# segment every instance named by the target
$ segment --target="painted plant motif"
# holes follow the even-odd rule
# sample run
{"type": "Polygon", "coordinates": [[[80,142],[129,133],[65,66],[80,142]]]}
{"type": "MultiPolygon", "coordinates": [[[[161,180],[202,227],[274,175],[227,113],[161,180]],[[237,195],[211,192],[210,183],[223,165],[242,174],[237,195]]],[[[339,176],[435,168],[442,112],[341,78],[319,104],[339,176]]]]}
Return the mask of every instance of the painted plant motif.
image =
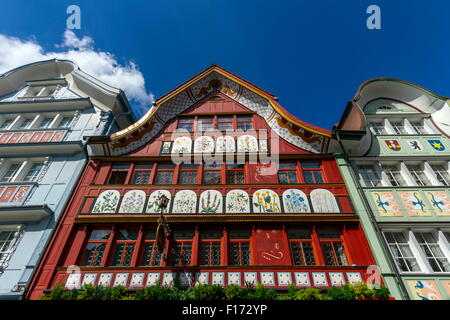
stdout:
{"type": "Polygon", "coordinates": [[[301,213],[310,212],[310,208],[307,197],[303,192],[297,189],[289,189],[283,192],[283,199],[284,209],[286,213],[301,213]]]}
{"type": "Polygon", "coordinates": [[[432,205],[432,207],[438,216],[446,216],[450,215],[450,199],[447,195],[445,191],[432,191],[430,192],[425,192],[427,198],[432,205]]]}
{"type": "Polygon", "coordinates": [[[233,137],[229,136],[219,136],[216,141],[216,151],[219,152],[235,152],[235,141],[233,137]]]}
{"type": "Polygon", "coordinates": [[[215,190],[208,190],[203,192],[200,196],[200,213],[222,213],[222,195],[219,191],[215,190]]]}
{"type": "Polygon", "coordinates": [[[244,136],[240,136],[237,140],[237,146],[238,152],[257,152],[258,150],[258,144],[257,140],[254,136],[248,135],[242,135],[244,136]]]}
{"type": "Polygon", "coordinates": [[[334,196],[330,191],[323,189],[314,189],[310,194],[311,201],[314,212],[319,213],[339,213],[340,211],[339,207],[334,196]]]}
{"type": "Polygon", "coordinates": [[[210,153],[214,152],[214,141],[212,137],[208,136],[201,136],[195,140],[194,147],[194,152],[197,153],[210,153]]]}
{"type": "Polygon", "coordinates": [[[442,297],[436,285],[435,281],[421,280],[415,280],[411,281],[407,281],[410,289],[413,293],[413,299],[416,300],[442,300],[442,297]]]}
{"type": "Polygon", "coordinates": [[[279,197],[274,191],[267,189],[260,189],[253,194],[253,207],[255,213],[280,213],[280,206],[279,197]]]}
{"type": "Polygon", "coordinates": [[[174,140],[172,149],[172,153],[191,153],[192,147],[192,141],[190,137],[184,136],[183,137],[179,137],[174,140]]]}
{"type": "Polygon", "coordinates": [[[167,207],[163,209],[163,213],[168,213],[169,207],[170,209],[171,196],[170,192],[166,190],[159,190],[152,192],[151,195],[150,194],[149,199],[146,210],[147,213],[160,213],[159,203],[159,199],[161,195],[165,195],[169,200],[167,207]]]}
{"type": "Polygon", "coordinates": [[[174,200],[173,213],[195,213],[196,207],[197,197],[194,191],[190,190],[183,190],[178,192],[175,196],[174,200]]]}
{"type": "Polygon", "coordinates": [[[380,216],[403,216],[399,205],[392,192],[372,192],[371,195],[373,200],[376,204],[376,208],[380,216]]]}
{"type": "Polygon", "coordinates": [[[405,208],[410,216],[430,216],[431,214],[429,210],[427,209],[425,204],[420,193],[418,192],[412,192],[400,191],[398,193],[405,208]]]}
{"type": "Polygon", "coordinates": [[[248,193],[242,190],[236,189],[235,190],[231,190],[227,193],[226,200],[226,212],[229,213],[249,213],[250,211],[250,203],[248,193]]]}
{"type": "Polygon", "coordinates": [[[120,198],[120,194],[118,191],[114,190],[108,190],[103,192],[102,192],[97,199],[94,206],[92,210],[92,213],[115,213],[120,198]]]}
{"type": "Polygon", "coordinates": [[[144,191],[140,190],[132,190],[127,192],[124,196],[121,204],[119,209],[119,213],[139,213],[143,212],[146,195],[144,191]]]}

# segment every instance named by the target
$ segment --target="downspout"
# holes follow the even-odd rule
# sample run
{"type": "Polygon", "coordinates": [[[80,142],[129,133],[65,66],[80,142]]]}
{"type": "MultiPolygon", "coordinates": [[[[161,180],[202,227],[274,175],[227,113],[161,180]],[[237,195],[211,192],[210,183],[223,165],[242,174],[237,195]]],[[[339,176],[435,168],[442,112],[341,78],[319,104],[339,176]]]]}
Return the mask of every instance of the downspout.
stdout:
{"type": "Polygon", "coordinates": [[[372,210],[370,205],[367,200],[360,184],[360,182],[357,178],[349,161],[348,156],[340,139],[338,130],[336,132],[336,136],[339,144],[343,152],[346,161],[349,167],[349,171],[352,178],[355,182],[356,188],[361,199],[363,199],[364,204],[367,209],[368,215],[373,227],[375,228],[377,235],[376,235],[384,250],[395,276],[396,281],[399,286],[405,300],[410,300],[407,290],[401,278],[400,274],[398,270],[395,262],[390,253],[390,250],[382,235],[382,231],[375,219],[375,215],[372,210]]]}

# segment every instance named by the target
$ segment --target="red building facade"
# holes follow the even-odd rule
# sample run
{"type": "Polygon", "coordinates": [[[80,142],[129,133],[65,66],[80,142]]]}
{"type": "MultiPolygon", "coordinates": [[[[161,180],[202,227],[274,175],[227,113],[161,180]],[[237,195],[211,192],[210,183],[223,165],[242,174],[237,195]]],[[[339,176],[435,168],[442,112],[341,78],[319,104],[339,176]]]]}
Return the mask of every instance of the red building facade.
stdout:
{"type": "Polygon", "coordinates": [[[329,131],[309,125],[291,115],[278,104],[276,97],[218,66],[212,66],[157,100],[151,110],[134,125],[109,137],[89,137],[90,159],[33,279],[27,297],[34,299],[60,282],[71,288],[85,284],[108,286],[125,286],[133,290],[152,285],[171,285],[176,278],[183,287],[199,283],[219,285],[261,283],[270,288],[285,289],[292,282],[299,288],[310,287],[325,288],[347,282],[355,283],[366,279],[366,270],[374,261],[357,216],[353,211],[349,195],[332,155],[325,152],[331,139],[329,131]],[[160,210],[164,212],[171,231],[161,255],[156,249],[156,232],[160,210]],[[169,200],[168,208],[159,209],[158,200],[163,193],[169,200]]]}

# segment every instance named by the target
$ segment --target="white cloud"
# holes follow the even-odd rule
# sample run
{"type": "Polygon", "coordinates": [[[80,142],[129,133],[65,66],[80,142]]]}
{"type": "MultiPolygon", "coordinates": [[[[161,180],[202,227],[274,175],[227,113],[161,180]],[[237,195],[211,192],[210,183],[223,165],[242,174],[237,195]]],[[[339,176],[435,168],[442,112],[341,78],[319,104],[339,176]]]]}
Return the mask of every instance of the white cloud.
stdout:
{"type": "Polygon", "coordinates": [[[123,89],[133,105],[139,116],[146,112],[150,106],[154,98],[153,94],[146,90],[144,77],[135,63],[129,61],[124,65],[120,64],[112,53],[103,51],[96,51],[94,48],[94,41],[91,37],[85,36],[81,39],[76,36],[74,32],[66,29],[63,39],[63,44],[55,46],[62,50],[58,52],[46,52],[38,42],[34,40],[25,40],[0,34],[0,74],[4,73],[12,69],[28,63],[55,58],[72,60],[77,63],[81,70],[108,84],[123,89]]]}

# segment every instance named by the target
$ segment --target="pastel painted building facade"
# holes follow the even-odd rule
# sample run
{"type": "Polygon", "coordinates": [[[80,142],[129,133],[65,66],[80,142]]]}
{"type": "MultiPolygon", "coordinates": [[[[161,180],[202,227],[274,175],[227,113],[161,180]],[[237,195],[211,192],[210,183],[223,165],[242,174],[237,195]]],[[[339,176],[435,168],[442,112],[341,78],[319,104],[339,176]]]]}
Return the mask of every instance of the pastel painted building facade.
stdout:
{"type": "Polygon", "coordinates": [[[135,120],[125,96],[121,90],[109,86],[95,79],[82,71],[71,61],[54,59],[26,65],[10,71],[0,76],[0,299],[19,299],[23,295],[57,222],[86,163],[85,136],[103,135],[126,127],[135,120]]]}
{"type": "Polygon", "coordinates": [[[197,284],[242,285],[260,283],[270,288],[286,291],[290,282],[299,288],[327,288],[348,282],[354,283],[368,279],[367,268],[375,263],[348,192],[332,154],[326,152],[331,139],[331,132],[306,123],[288,113],[272,94],[218,66],[213,65],[160,98],[143,118],[126,129],[106,137],[90,137],[88,144],[90,158],[32,282],[26,298],[35,299],[61,282],[68,290],[86,284],[110,287],[122,285],[132,290],[154,285],[169,286],[177,279],[183,287],[197,284]],[[157,228],[160,209],[164,214],[171,229],[162,253],[157,252],[157,228]],[[168,207],[161,209],[157,201],[162,194],[169,199],[168,207]]]}
{"type": "Polygon", "coordinates": [[[381,78],[367,81],[361,85],[354,99],[350,101],[340,121],[335,127],[333,133],[338,142],[334,145],[337,161],[351,194],[376,260],[387,286],[398,299],[429,300],[450,299],[450,173],[449,169],[450,153],[450,109],[447,98],[433,93],[428,90],[408,82],[389,78],[381,78]]]}

